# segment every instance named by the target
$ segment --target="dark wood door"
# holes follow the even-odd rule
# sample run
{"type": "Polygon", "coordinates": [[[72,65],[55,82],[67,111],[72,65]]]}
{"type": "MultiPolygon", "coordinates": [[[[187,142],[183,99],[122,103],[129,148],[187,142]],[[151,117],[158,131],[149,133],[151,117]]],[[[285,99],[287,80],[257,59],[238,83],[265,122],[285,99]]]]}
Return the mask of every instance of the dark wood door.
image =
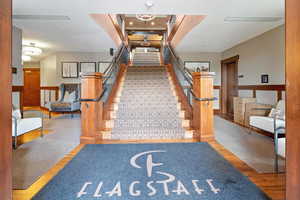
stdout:
{"type": "Polygon", "coordinates": [[[24,91],[23,102],[24,106],[40,106],[40,70],[37,68],[24,68],[24,91]]]}
{"type": "Polygon", "coordinates": [[[227,115],[232,116],[233,116],[234,112],[233,105],[233,97],[239,96],[238,95],[237,84],[237,71],[236,62],[231,63],[227,64],[226,68],[227,68],[226,88],[227,98],[226,107],[227,105],[227,115]]]}

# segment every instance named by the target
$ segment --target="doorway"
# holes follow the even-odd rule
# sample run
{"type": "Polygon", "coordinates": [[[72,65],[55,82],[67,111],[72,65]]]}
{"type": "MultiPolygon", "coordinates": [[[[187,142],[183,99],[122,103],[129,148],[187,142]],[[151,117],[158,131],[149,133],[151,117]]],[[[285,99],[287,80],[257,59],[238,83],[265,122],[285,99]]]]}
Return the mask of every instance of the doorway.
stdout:
{"type": "Polygon", "coordinates": [[[31,107],[36,106],[40,106],[40,69],[38,68],[24,68],[24,91],[23,102],[24,106],[31,107]]]}
{"type": "Polygon", "coordinates": [[[239,55],[232,57],[221,61],[221,112],[222,114],[230,119],[233,119],[234,111],[234,103],[233,101],[234,97],[238,96],[238,65],[239,55]]]}

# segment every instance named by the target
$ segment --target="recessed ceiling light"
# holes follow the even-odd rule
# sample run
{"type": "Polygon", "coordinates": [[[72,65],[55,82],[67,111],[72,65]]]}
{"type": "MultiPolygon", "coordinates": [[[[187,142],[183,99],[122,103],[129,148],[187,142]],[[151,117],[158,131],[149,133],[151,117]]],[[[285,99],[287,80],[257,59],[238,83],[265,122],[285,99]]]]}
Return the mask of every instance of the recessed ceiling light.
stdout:
{"type": "Polygon", "coordinates": [[[274,22],[284,19],[281,17],[225,17],[224,21],[231,22],[274,22]]]}
{"type": "Polygon", "coordinates": [[[151,22],[151,25],[154,26],[155,24],[155,22],[151,22]]]}
{"type": "Polygon", "coordinates": [[[133,25],[133,22],[131,21],[130,20],[129,25],[133,25]]]}

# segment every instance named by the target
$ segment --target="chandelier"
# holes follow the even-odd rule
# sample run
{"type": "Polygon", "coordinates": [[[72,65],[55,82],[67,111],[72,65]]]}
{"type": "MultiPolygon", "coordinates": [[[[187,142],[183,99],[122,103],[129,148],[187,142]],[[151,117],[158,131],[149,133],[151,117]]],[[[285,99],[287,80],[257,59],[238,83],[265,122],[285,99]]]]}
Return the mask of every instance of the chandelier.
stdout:
{"type": "Polygon", "coordinates": [[[138,14],[137,13],[136,18],[142,21],[147,21],[145,22],[150,21],[154,19],[155,19],[155,15],[149,14],[138,14]]]}
{"type": "Polygon", "coordinates": [[[42,53],[42,49],[39,48],[34,46],[34,45],[32,46],[23,46],[22,50],[24,55],[31,56],[36,56],[41,54],[42,53]]]}

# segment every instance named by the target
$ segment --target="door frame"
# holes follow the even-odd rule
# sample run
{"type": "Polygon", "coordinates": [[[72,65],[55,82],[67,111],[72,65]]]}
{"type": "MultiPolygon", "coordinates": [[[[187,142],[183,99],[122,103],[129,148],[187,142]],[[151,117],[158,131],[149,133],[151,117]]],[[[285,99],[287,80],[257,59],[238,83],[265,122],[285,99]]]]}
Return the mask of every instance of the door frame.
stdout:
{"type": "MultiPolygon", "coordinates": [[[[40,68],[35,67],[37,68],[30,67],[32,68],[23,68],[23,73],[24,71],[23,75],[23,79],[24,81],[23,85],[24,91],[22,91],[25,92],[25,75],[26,73],[24,72],[29,71],[39,71],[40,73],[40,68]]],[[[40,95],[41,96],[39,92],[39,105],[36,106],[40,106],[41,104],[40,103],[41,99],[40,95]]],[[[23,100],[23,105],[26,106],[24,103],[24,101],[25,93],[24,93],[23,100]]],[[[40,80],[39,88],[40,88],[41,82],[40,80]]]]}
{"type": "MultiPolygon", "coordinates": [[[[286,0],[286,48],[286,101],[291,103],[287,105],[286,114],[287,122],[286,126],[287,130],[287,150],[286,161],[287,165],[286,178],[286,200],[298,200],[300,193],[300,134],[297,133],[300,128],[300,114],[300,104],[294,102],[300,102],[300,91],[299,87],[300,83],[299,75],[300,71],[300,33],[300,0],[286,0]]],[[[11,122],[11,94],[12,90],[11,77],[11,49],[12,21],[12,0],[1,0],[0,3],[0,57],[2,58],[0,64],[0,85],[1,83],[0,94],[3,94],[0,105],[0,123],[1,129],[0,152],[0,173],[0,199],[12,199],[12,175],[11,171],[12,163],[11,122]]]]}
{"type": "Polygon", "coordinates": [[[222,60],[221,63],[221,96],[220,94],[221,98],[220,100],[221,110],[220,108],[221,114],[227,115],[227,99],[228,101],[227,94],[227,65],[232,63],[236,63],[235,66],[236,69],[235,70],[236,76],[235,74],[236,79],[235,81],[237,84],[238,87],[238,67],[239,55],[238,55],[222,60]]]}
{"type": "Polygon", "coordinates": [[[0,92],[1,96],[0,109],[0,125],[1,129],[0,134],[0,175],[0,199],[8,200],[12,199],[12,68],[11,64],[12,56],[12,0],[1,0],[0,3],[0,56],[1,60],[0,65],[0,92]]]}
{"type": "Polygon", "coordinates": [[[300,136],[299,132],[300,128],[300,81],[299,77],[300,75],[300,14],[300,0],[286,0],[285,10],[286,9],[285,15],[286,15],[285,19],[286,23],[285,28],[285,55],[286,69],[285,67],[286,75],[286,143],[286,200],[295,200],[299,199],[300,195],[300,136]]]}

